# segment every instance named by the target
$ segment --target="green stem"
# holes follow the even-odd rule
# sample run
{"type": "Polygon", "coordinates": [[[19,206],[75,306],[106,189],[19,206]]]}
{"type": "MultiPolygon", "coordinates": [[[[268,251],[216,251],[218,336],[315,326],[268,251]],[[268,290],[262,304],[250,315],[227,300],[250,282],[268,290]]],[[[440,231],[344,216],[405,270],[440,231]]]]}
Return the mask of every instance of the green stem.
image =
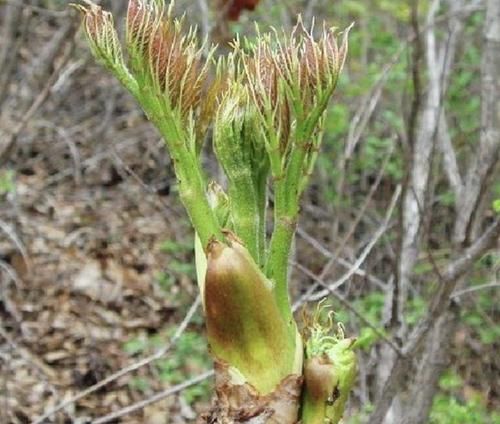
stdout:
{"type": "MultiPolygon", "coordinates": [[[[271,240],[267,268],[268,277],[275,281],[275,294],[278,305],[284,317],[288,322],[292,320],[291,306],[288,295],[288,261],[296,228],[299,210],[299,203],[300,197],[299,188],[302,177],[304,163],[307,153],[307,147],[302,143],[294,143],[295,147],[292,151],[285,172],[279,177],[275,179],[275,226],[271,240]]],[[[297,128],[294,138],[296,140],[302,140],[302,128],[297,128]]]]}
{"type": "Polygon", "coordinates": [[[305,171],[304,164],[310,145],[304,142],[300,142],[296,147],[294,151],[292,152],[289,165],[287,171],[285,186],[286,186],[287,205],[288,209],[298,214],[298,205],[301,193],[300,190],[301,182],[305,171]]]}
{"type": "Polygon", "coordinates": [[[291,248],[296,225],[293,217],[280,216],[277,220],[270,243],[269,253],[267,267],[267,272],[268,276],[275,284],[274,293],[279,308],[285,320],[289,323],[293,320],[291,306],[289,298],[287,281],[288,279],[288,260],[291,248]]]}
{"type": "Polygon", "coordinates": [[[308,391],[306,390],[303,398],[302,405],[302,409],[301,424],[324,424],[326,417],[326,406],[324,400],[314,401],[308,391]]]}
{"type": "MultiPolygon", "coordinates": [[[[156,82],[149,78],[141,63],[136,67],[140,69],[136,74],[134,79],[125,68],[121,68],[112,62],[107,64],[122,84],[127,88],[140,104],[148,117],[159,130],[170,151],[179,185],[179,191],[182,202],[186,208],[192,223],[200,238],[204,249],[212,237],[222,240],[222,233],[216,217],[209,204],[206,193],[206,184],[201,167],[194,150],[189,148],[189,136],[183,129],[184,124],[179,112],[172,109],[167,100],[158,96],[157,92],[162,90],[155,88],[156,82]]],[[[132,54],[132,58],[137,60],[138,54],[132,54]]]]}
{"type": "Polygon", "coordinates": [[[270,243],[269,250],[268,259],[266,267],[268,276],[275,284],[274,292],[277,303],[282,315],[288,324],[293,328],[293,316],[290,303],[288,289],[288,263],[297,221],[298,207],[291,211],[287,204],[287,188],[285,184],[284,178],[277,178],[275,182],[274,227],[270,243]]]}
{"type": "MultiPolygon", "coordinates": [[[[179,193],[181,200],[187,211],[193,225],[200,238],[202,244],[204,249],[212,238],[223,240],[221,229],[214,212],[210,206],[206,192],[206,183],[198,160],[194,152],[187,149],[186,135],[181,132],[175,124],[169,123],[167,119],[158,118],[155,113],[151,113],[150,118],[159,130],[169,148],[178,182],[179,193]]],[[[142,104],[145,110],[149,111],[148,105],[143,102],[142,104]]]]}
{"type": "Polygon", "coordinates": [[[231,179],[229,185],[229,192],[231,213],[236,234],[244,243],[246,248],[257,263],[260,263],[258,243],[259,245],[259,212],[255,190],[250,173],[249,169],[242,169],[240,175],[231,179]]]}
{"type": "Polygon", "coordinates": [[[223,236],[217,220],[209,204],[206,196],[204,180],[196,164],[187,164],[181,159],[175,166],[178,179],[178,186],[180,198],[186,209],[193,225],[200,238],[202,244],[205,249],[209,242],[214,237],[219,240],[222,240],[223,236]]]}
{"type": "Polygon", "coordinates": [[[256,195],[257,199],[258,221],[258,243],[259,265],[261,268],[265,265],[266,251],[266,227],[267,205],[267,179],[268,175],[267,172],[261,172],[256,179],[256,195]]]}

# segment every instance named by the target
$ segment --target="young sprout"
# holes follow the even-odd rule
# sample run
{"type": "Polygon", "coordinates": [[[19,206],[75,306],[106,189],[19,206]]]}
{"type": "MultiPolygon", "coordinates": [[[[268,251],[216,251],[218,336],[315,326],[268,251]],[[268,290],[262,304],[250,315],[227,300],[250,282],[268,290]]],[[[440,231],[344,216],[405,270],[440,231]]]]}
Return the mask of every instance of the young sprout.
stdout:
{"type": "Polygon", "coordinates": [[[356,363],[351,339],[344,338],[342,327],[332,335],[332,320],[322,323],[318,313],[310,323],[305,349],[306,361],[303,374],[303,345],[294,320],[288,294],[288,263],[299,212],[299,202],[318,154],[326,108],[336,86],[347,52],[347,28],[339,44],[335,30],[325,27],[316,39],[312,30],[307,30],[300,19],[289,37],[275,31],[258,35],[256,42],[235,40],[231,54],[214,61],[212,49],[198,43],[195,28],[185,29],[185,21],[172,17],[173,1],[167,9],[163,0],[129,0],[126,21],[126,34],[123,51],[110,14],[88,0],[83,5],[76,6],[83,14],[83,25],[92,53],[132,93],[166,142],[178,182],[178,191],[196,232],[196,262],[198,282],[206,316],[208,342],[216,364],[217,412],[227,417],[251,417],[256,422],[295,423],[298,418],[300,387],[303,375],[306,383],[302,419],[304,424],[337,423],[342,414],[349,391],[354,382],[356,363]],[[210,127],[216,157],[227,178],[224,188],[206,177],[200,155],[210,127]],[[273,226],[268,225],[268,188],[273,192],[273,226]]]}
{"type": "Polygon", "coordinates": [[[326,320],[321,318],[328,307],[323,303],[319,303],[312,319],[305,319],[306,328],[304,377],[305,381],[305,389],[302,418],[306,424],[337,424],[342,417],[349,394],[354,384],[357,370],[357,362],[354,350],[355,339],[345,338],[343,324],[337,323],[337,332],[334,332],[333,311],[328,312],[326,320]]]}

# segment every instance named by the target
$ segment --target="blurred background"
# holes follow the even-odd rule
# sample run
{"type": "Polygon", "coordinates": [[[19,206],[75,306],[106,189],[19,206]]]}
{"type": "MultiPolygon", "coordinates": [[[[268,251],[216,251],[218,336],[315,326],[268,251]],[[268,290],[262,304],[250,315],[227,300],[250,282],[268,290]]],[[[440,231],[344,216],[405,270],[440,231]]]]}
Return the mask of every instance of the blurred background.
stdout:
{"type": "MultiPolygon", "coordinates": [[[[498,217],[500,212],[499,135],[498,76],[500,72],[500,7],[492,0],[269,0],[234,2],[231,16],[224,0],[177,0],[174,8],[224,52],[234,33],[255,37],[255,21],[263,32],[274,27],[291,31],[300,12],[306,25],[348,27],[353,21],[348,59],[326,119],[324,143],[310,187],[304,197],[291,278],[291,293],[302,307],[315,307],[309,301],[326,295],[348,335],[358,335],[360,371],[344,423],[376,422],[383,401],[389,402],[385,423],[500,423],[500,252],[498,248],[498,217]],[[455,275],[452,268],[481,237],[489,238],[455,275]],[[395,392],[388,395],[383,386],[391,376],[395,392]],[[414,328],[426,331],[413,348],[414,328]],[[334,295],[323,289],[326,284],[334,288],[334,295]]],[[[169,159],[158,133],[120,84],[93,60],[85,42],[78,14],[63,0],[0,0],[0,423],[87,423],[190,423],[210,405],[212,381],[189,382],[212,367],[204,336],[203,315],[197,303],[192,230],[178,198],[169,159]],[[163,398],[115,419],[105,416],[161,392],[163,398]],[[135,368],[95,391],[93,386],[124,367],[135,368]],[[160,350],[155,359],[140,367],[132,365],[160,350]],[[41,419],[55,407],[58,412],[41,419]],[[74,399],[90,387],[92,392],[74,399]]],[[[112,11],[122,35],[127,1],[100,1],[101,6],[112,11]]],[[[219,173],[207,152],[207,171],[215,176],[219,173]]]]}

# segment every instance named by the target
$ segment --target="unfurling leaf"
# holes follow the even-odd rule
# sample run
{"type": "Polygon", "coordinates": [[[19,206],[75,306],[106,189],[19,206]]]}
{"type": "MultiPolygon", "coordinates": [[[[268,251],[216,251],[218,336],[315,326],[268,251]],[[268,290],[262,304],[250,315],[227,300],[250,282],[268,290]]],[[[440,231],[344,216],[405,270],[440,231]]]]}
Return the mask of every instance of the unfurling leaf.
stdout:
{"type": "Polygon", "coordinates": [[[197,109],[201,101],[202,93],[207,77],[207,61],[202,58],[202,49],[198,47],[194,30],[185,33],[183,29],[183,20],[173,19],[170,8],[166,9],[163,2],[158,0],[130,0],[127,13],[127,48],[131,57],[132,69],[140,79],[154,87],[158,93],[163,95],[170,109],[179,111],[184,118],[192,111],[197,109]]]}
{"type": "Polygon", "coordinates": [[[98,6],[87,0],[85,2],[87,6],[78,5],[74,5],[83,15],[83,26],[91,51],[95,58],[116,76],[124,86],[134,93],[138,91],[137,83],[129,71],[124,61],[123,55],[118,35],[115,29],[112,15],[98,6]]]}

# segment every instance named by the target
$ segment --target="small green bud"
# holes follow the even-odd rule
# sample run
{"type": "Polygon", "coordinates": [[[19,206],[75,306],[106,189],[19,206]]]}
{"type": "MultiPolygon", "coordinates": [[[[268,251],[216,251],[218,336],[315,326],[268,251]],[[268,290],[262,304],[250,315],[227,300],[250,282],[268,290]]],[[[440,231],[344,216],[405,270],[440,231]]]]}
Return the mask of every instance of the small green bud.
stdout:
{"type": "Polygon", "coordinates": [[[259,122],[256,116],[255,106],[250,100],[249,87],[239,80],[233,80],[228,83],[226,91],[220,100],[216,111],[213,136],[215,152],[229,180],[238,183],[245,174],[255,182],[263,171],[267,175],[267,155],[264,142],[259,131],[259,122]]]}
{"type": "Polygon", "coordinates": [[[305,377],[305,394],[303,412],[303,423],[308,424],[337,424],[342,417],[349,394],[354,384],[357,371],[357,362],[354,350],[355,339],[344,338],[343,328],[340,324],[337,333],[332,335],[333,322],[331,312],[328,317],[327,322],[323,324],[320,319],[321,312],[325,308],[320,305],[312,321],[308,325],[308,338],[305,344],[306,357],[304,373],[305,377]]]}

